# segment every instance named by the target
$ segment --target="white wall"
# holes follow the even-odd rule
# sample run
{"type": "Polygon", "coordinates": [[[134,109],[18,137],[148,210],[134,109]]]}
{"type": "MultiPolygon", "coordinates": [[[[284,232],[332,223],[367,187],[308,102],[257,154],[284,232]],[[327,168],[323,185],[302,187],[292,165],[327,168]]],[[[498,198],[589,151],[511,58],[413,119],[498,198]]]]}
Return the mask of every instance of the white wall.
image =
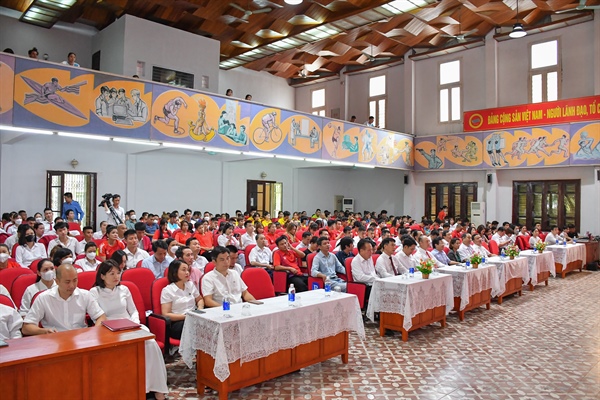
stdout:
{"type": "Polygon", "coordinates": [[[47,53],[50,61],[59,63],[66,60],[69,52],[75,52],[77,56],[77,61],[82,67],[91,68],[92,42],[92,37],[97,31],[93,28],[78,24],[67,24],[59,23],[50,29],[44,28],[21,22],[14,18],[4,15],[0,15],[0,51],[6,48],[12,48],[15,54],[27,57],[29,49],[36,47],[39,52],[39,59],[42,59],[43,54],[47,53]]]}
{"type": "Polygon", "coordinates": [[[289,109],[297,109],[294,97],[295,96],[294,89],[288,85],[287,80],[270,74],[266,72],[259,72],[241,67],[229,70],[219,70],[219,91],[223,96],[229,87],[234,91],[234,97],[241,99],[245,98],[246,94],[251,94],[253,102],[276,105],[278,107],[289,109]]]}
{"type": "Polygon", "coordinates": [[[123,39],[125,35],[125,18],[120,18],[94,36],[92,43],[92,55],[100,50],[100,71],[122,75],[124,71],[125,43],[123,39]]]}
{"type": "MultiPolygon", "coordinates": [[[[594,70],[600,69],[600,65],[594,65],[594,51],[593,41],[600,41],[594,34],[594,22],[590,21],[564,28],[532,35],[516,40],[509,40],[498,43],[498,80],[499,106],[505,106],[528,103],[529,55],[529,48],[532,43],[541,42],[558,38],[562,65],[562,92],[561,99],[589,96],[594,94],[594,70]]],[[[478,107],[465,109],[477,109],[478,107]]]]}
{"type": "Polygon", "coordinates": [[[297,177],[295,183],[297,194],[294,210],[305,210],[309,212],[317,208],[334,210],[334,196],[339,195],[355,199],[355,210],[362,213],[364,210],[379,211],[386,209],[390,215],[401,215],[405,212],[402,201],[405,191],[405,186],[403,182],[405,171],[386,169],[366,169],[360,168],[352,169],[346,168],[342,169],[324,168],[303,168],[297,169],[297,177]]]}
{"type": "Polygon", "coordinates": [[[325,89],[325,100],[326,116],[331,118],[331,111],[337,108],[340,112],[340,119],[346,120],[350,120],[350,115],[344,117],[344,96],[345,94],[344,85],[342,84],[343,80],[338,78],[327,81],[303,86],[295,88],[295,97],[296,109],[308,113],[312,113],[312,92],[315,90],[325,89]]]}

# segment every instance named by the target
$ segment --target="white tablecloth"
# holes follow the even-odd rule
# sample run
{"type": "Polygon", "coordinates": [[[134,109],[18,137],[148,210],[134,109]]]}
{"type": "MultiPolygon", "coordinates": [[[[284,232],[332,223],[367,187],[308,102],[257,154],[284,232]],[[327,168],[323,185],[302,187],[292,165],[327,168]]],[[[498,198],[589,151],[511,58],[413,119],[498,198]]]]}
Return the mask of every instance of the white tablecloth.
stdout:
{"type": "Polygon", "coordinates": [[[476,269],[471,268],[467,269],[463,266],[456,265],[440,268],[440,272],[452,275],[453,279],[453,289],[454,297],[461,297],[460,310],[464,310],[468,304],[471,295],[482,292],[491,288],[491,296],[495,297],[501,294],[498,271],[496,266],[492,264],[485,264],[476,269]]]}
{"type": "Polygon", "coordinates": [[[226,318],[221,307],[207,309],[205,314],[188,313],[185,321],[179,350],[185,363],[192,369],[197,349],[201,350],[215,358],[214,374],[219,380],[225,381],[230,374],[228,364],[237,360],[247,362],[267,356],[283,349],[288,349],[320,339],[333,336],[345,331],[355,331],[364,341],[365,333],[359,302],[355,295],[332,292],[331,297],[326,297],[323,289],[296,294],[301,298],[301,306],[293,307],[288,306],[287,295],[261,300],[265,303],[261,305],[250,304],[251,316],[242,316],[242,304],[232,304],[230,314],[234,317],[226,318]]]}
{"type": "Polygon", "coordinates": [[[586,248],[584,244],[580,243],[575,244],[559,245],[553,245],[545,247],[553,252],[555,262],[563,265],[563,269],[567,268],[567,264],[581,259],[583,263],[585,263],[586,257],[586,248]]]}
{"type": "Polygon", "coordinates": [[[556,271],[554,257],[553,252],[549,251],[545,251],[541,253],[537,252],[534,253],[533,250],[520,251],[520,255],[526,257],[528,261],[529,273],[531,278],[531,282],[534,286],[538,284],[537,277],[538,273],[545,272],[550,272],[553,277],[557,276],[556,275],[556,271]]]}
{"type": "Polygon", "coordinates": [[[374,312],[384,312],[400,314],[404,316],[403,328],[408,331],[412,326],[412,318],[418,314],[433,308],[446,305],[446,315],[453,309],[453,300],[452,277],[446,274],[430,275],[429,279],[422,279],[420,272],[415,272],[415,277],[405,279],[402,275],[376,280],[373,284],[368,305],[367,316],[374,321],[374,312]]]}
{"type": "Polygon", "coordinates": [[[508,256],[503,260],[499,257],[491,257],[485,260],[487,263],[491,263],[497,265],[499,276],[499,281],[501,292],[499,293],[504,293],[506,290],[506,282],[514,278],[521,277],[524,285],[528,283],[530,279],[528,262],[526,257],[517,257],[513,260],[510,260],[508,256]]]}

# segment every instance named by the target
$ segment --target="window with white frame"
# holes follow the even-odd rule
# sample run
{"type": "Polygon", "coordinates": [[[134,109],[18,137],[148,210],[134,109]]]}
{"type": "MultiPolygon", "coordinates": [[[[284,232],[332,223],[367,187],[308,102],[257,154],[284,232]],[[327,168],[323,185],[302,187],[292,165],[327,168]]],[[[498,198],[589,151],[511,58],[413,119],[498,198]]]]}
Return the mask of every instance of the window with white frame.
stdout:
{"type": "Polygon", "coordinates": [[[560,69],[559,46],[558,40],[543,42],[530,45],[530,95],[529,102],[534,103],[559,100],[560,92],[560,84],[559,73],[560,69]]]}
{"type": "Polygon", "coordinates": [[[380,128],[386,128],[386,76],[384,75],[369,78],[369,116],[374,116],[374,125],[380,128]]]}
{"type": "Polygon", "coordinates": [[[320,116],[326,116],[325,99],[325,90],[323,87],[322,89],[312,90],[311,95],[311,110],[312,114],[320,116]]]}
{"type": "Polygon", "coordinates": [[[460,60],[457,60],[439,64],[439,122],[449,122],[460,121],[462,116],[461,95],[461,67],[460,60]]]}

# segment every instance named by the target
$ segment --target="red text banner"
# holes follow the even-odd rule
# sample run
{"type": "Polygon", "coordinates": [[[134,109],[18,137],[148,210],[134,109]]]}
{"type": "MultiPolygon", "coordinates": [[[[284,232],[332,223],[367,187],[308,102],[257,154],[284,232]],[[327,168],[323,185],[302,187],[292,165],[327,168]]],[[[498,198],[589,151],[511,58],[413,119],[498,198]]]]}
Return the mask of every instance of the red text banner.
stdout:
{"type": "Polygon", "coordinates": [[[545,125],[600,120],[600,96],[588,96],[590,97],[577,98],[550,102],[520,105],[497,108],[478,110],[465,112],[463,116],[464,132],[484,131],[523,127],[533,127],[545,125]]]}

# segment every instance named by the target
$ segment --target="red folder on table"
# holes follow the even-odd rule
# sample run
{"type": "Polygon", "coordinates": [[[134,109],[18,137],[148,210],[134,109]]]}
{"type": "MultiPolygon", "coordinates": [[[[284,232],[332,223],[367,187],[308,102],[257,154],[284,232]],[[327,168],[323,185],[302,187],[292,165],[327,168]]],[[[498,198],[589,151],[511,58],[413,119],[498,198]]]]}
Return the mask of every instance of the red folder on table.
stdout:
{"type": "Polygon", "coordinates": [[[117,331],[127,330],[139,328],[141,325],[130,320],[125,318],[122,319],[108,320],[102,322],[102,325],[114,332],[117,331]]]}

